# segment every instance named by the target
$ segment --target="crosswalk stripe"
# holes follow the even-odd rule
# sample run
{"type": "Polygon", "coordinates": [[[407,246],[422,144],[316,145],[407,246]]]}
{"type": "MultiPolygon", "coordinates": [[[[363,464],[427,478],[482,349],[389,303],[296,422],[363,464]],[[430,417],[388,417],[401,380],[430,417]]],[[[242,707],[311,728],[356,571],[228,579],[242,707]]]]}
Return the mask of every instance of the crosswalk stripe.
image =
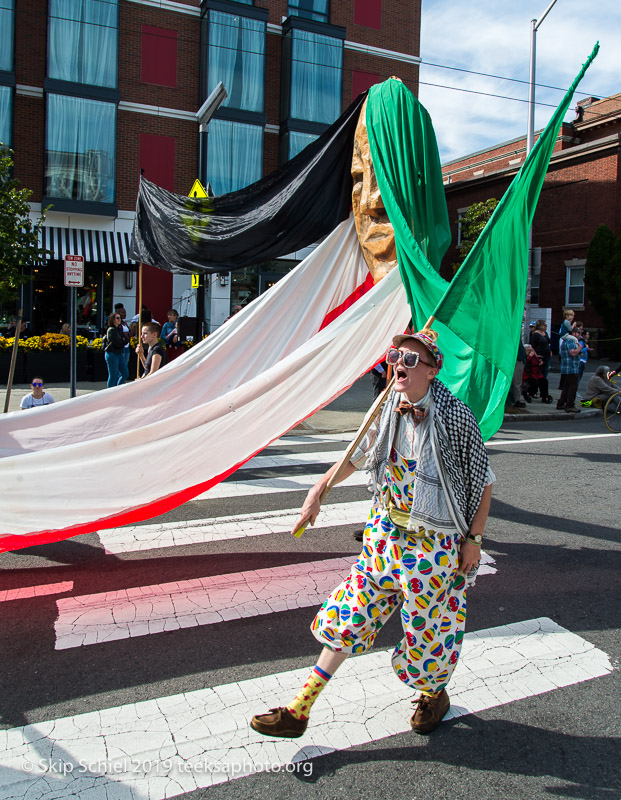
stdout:
{"type": "Polygon", "coordinates": [[[44,584],[33,586],[4,590],[0,591],[0,602],[7,602],[17,600],[21,600],[49,595],[65,593],[73,590],[73,580],[52,584],[44,584]]]}
{"type": "Polygon", "coordinates": [[[297,452],[278,455],[265,455],[265,449],[261,455],[256,456],[252,459],[241,466],[236,472],[255,469],[275,468],[302,465],[310,463],[315,464],[332,464],[338,461],[343,455],[343,450],[329,451],[318,451],[298,453],[297,452]]]}
{"type": "MultiPolygon", "coordinates": [[[[299,510],[280,510],[256,512],[225,517],[188,520],[107,529],[98,533],[101,543],[109,554],[155,549],[277,533],[289,532],[299,517],[299,510]]],[[[316,527],[329,527],[354,523],[362,524],[366,521],[370,506],[369,500],[324,505],[316,527]]]]}
{"type": "Polygon", "coordinates": [[[349,443],[353,437],[353,433],[337,433],[315,434],[310,433],[305,435],[286,434],[282,437],[269,444],[268,447],[287,447],[291,445],[297,446],[310,445],[333,442],[345,442],[349,443]]]}
{"type": "MultiPolygon", "coordinates": [[[[245,497],[249,495],[269,494],[278,492],[308,490],[316,483],[323,473],[311,473],[297,476],[291,475],[266,479],[232,481],[228,480],[218,484],[208,491],[194,499],[196,500],[205,500],[235,497],[245,497]]],[[[357,471],[339,483],[339,487],[366,486],[369,478],[364,471],[357,471]]]]}
{"type": "MultiPolygon", "coordinates": [[[[160,800],[264,771],[283,771],[288,763],[311,768],[315,757],[409,731],[411,691],[390,673],[388,650],[347,659],[315,706],[309,728],[301,740],[263,738],[249,727],[248,719],[268,706],[289,701],[306,679],[310,667],[87,713],[0,731],[0,795],[13,798],[52,796],[57,799],[92,796],[113,796],[127,800],[160,800]]],[[[452,706],[446,718],[457,718],[609,674],[613,668],[606,653],[545,617],[471,633],[465,635],[462,657],[451,686],[452,706]]]]}
{"type": "Polygon", "coordinates": [[[348,573],[355,558],[351,556],[288,565],[209,577],[66,598],[57,601],[58,617],[55,624],[57,650],[185,628],[318,605],[348,573]]]}
{"type": "MultiPolygon", "coordinates": [[[[55,624],[57,650],[147,635],[319,605],[341,581],[349,571],[356,557],[349,556],[174,582],[66,598],[57,600],[58,615],[55,624]]],[[[496,573],[492,557],[482,552],[479,575],[496,573]]]]}

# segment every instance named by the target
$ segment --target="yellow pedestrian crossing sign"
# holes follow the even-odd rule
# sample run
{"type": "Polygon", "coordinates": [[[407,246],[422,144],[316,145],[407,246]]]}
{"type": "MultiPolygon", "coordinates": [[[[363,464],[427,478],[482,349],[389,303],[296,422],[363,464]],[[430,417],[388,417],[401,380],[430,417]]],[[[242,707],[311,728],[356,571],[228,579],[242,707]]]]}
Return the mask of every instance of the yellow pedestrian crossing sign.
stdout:
{"type": "Polygon", "coordinates": [[[205,198],[208,196],[206,191],[199,179],[196,178],[188,195],[190,197],[201,198],[205,198]]]}
{"type": "Polygon", "coordinates": [[[198,274],[192,274],[191,284],[191,288],[199,288],[200,284],[200,275],[198,274]]]}

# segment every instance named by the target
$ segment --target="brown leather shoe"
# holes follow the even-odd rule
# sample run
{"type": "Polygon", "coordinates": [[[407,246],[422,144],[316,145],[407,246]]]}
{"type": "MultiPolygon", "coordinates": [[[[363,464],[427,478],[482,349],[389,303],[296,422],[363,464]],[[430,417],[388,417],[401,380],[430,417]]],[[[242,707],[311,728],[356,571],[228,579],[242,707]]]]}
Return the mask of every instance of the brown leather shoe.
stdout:
{"type": "Polygon", "coordinates": [[[440,694],[436,696],[427,695],[423,694],[413,702],[416,708],[415,712],[411,719],[411,727],[416,733],[423,734],[429,733],[436,729],[444,716],[448,711],[450,707],[450,702],[448,694],[445,689],[440,694]]]}
{"type": "Polygon", "coordinates": [[[308,725],[308,719],[297,719],[286,707],[272,708],[269,713],[254,716],[250,723],[251,727],[256,731],[262,734],[271,736],[289,738],[297,738],[303,735],[308,725]]]}

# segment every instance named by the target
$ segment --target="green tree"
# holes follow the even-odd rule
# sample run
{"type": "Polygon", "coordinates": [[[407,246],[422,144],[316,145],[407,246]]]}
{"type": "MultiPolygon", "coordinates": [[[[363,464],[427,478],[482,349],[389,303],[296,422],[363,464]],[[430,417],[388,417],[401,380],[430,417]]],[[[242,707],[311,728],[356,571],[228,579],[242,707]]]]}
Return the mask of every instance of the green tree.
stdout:
{"type": "Polygon", "coordinates": [[[34,223],[29,216],[29,201],[32,191],[21,187],[20,182],[12,177],[12,151],[0,145],[0,306],[8,305],[17,299],[19,286],[31,279],[26,273],[26,268],[46,260],[48,256],[48,251],[39,247],[38,240],[39,231],[43,224],[46,208],[38,222],[34,223]]]}
{"type": "Polygon", "coordinates": [[[499,201],[494,198],[490,198],[482,202],[473,203],[463,215],[457,220],[461,233],[461,240],[458,246],[459,256],[459,261],[453,264],[453,271],[456,272],[463,262],[475,243],[495,209],[499,201]]]}
{"type": "MultiPolygon", "coordinates": [[[[605,339],[615,339],[621,336],[621,318],[619,311],[621,304],[621,236],[616,237],[612,230],[603,224],[597,230],[588,248],[585,269],[585,291],[587,297],[601,318],[605,328],[605,339]]],[[[621,342],[608,342],[604,349],[611,354],[619,354],[621,350],[621,342]]]]}

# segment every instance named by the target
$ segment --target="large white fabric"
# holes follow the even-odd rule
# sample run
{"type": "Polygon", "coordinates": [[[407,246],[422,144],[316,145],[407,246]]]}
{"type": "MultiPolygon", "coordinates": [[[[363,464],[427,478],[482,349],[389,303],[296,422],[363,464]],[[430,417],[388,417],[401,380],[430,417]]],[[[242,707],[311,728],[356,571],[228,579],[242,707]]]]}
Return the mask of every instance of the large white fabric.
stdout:
{"type": "Polygon", "coordinates": [[[344,303],[368,276],[351,219],[341,224],[303,263],[208,338],[148,379],[84,396],[49,407],[6,415],[0,422],[0,484],[4,487],[0,501],[0,551],[146,518],[174,506],[205,490],[303,419],[339,395],[380,359],[391,336],[408,326],[410,312],[398,270],[394,270],[322,330],[326,315],[344,303]],[[22,545],[13,537],[24,537],[22,545]]]}

